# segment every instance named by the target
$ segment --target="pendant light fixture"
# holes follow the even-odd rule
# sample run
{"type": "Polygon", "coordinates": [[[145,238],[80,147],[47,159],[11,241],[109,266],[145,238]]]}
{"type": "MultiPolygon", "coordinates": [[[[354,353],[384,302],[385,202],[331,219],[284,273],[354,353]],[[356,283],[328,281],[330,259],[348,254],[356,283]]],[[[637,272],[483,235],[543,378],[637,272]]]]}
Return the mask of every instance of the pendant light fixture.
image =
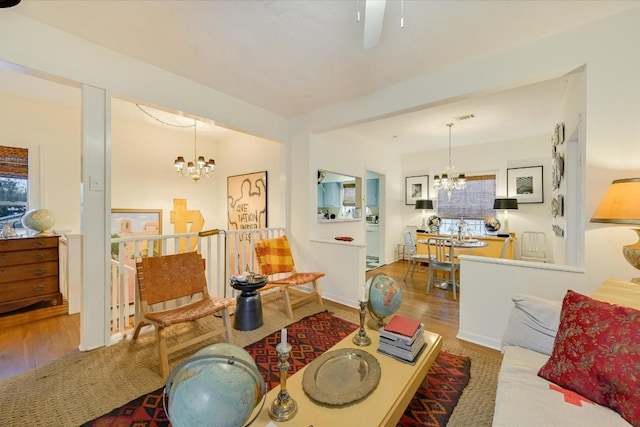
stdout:
{"type": "Polygon", "coordinates": [[[194,120],[193,129],[194,127],[194,161],[189,161],[187,164],[183,156],[178,156],[174,162],[174,165],[179,175],[192,178],[196,182],[203,178],[209,178],[212,174],[215,168],[215,162],[212,158],[207,162],[203,156],[197,156],[197,121],[194,120]]]}
{"type": "Polygon", "coordinates": [[[456,172],[455,168],[451,163],[451,128],[454,123],[448,123],[446,124],[449,128],[448,165],[445,170],[446,171],[440,175],[434,175],[434,181],[433,188],[436,190],[446,190],[448,198],[450,199],[453,190],[464,190],[466,187],[466,181],[465,174],[456,172]]]}

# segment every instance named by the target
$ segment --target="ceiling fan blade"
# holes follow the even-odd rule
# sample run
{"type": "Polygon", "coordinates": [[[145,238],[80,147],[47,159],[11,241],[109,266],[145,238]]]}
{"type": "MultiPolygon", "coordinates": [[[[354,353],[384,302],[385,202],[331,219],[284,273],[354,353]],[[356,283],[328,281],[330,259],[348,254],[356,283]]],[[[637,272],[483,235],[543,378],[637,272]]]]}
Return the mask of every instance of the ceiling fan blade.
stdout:
{"type": "Polygon", "coordinates": [[[386,3],[386,0],[366,0],[365,7],[365,15],[364,30],[363,45],[364,49],[368,49],[377,46],[380,41],[386,3]]]}

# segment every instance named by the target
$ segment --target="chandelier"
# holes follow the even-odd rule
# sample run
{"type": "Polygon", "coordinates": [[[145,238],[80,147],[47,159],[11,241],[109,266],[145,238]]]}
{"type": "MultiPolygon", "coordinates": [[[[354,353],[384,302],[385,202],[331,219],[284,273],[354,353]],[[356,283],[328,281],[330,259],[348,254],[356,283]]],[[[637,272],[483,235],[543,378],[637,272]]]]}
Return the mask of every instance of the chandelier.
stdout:
{"type": "Polygon", "coordinates": [[[178,156],[174,162],[174,165],[179,175],[186,177],[190,177],[196,182],[202,178],[209,178],[212,174],[215,168],[215,162],[212,158],[205,162],[204,156],[197,156],[197,121],[194,120],[193,129],[194,127],[194,161],[189,161],[187,164],[183,156],[178,156]]]}
{"type": "Polygon", "coordinates": [[[466,179],[464,173],[457,173],[451,163],[451,128],[454,123],[448,123],[445,125],[449,127],[449,150],[448,157],[449,161],[444,173],[441,174],[441,176],[437,175],[434,176],[434,181],[433,188],[436,190],[446,190],[448,198],[450,199],[453,190],[464,190],[466,187],[466,179]]]}

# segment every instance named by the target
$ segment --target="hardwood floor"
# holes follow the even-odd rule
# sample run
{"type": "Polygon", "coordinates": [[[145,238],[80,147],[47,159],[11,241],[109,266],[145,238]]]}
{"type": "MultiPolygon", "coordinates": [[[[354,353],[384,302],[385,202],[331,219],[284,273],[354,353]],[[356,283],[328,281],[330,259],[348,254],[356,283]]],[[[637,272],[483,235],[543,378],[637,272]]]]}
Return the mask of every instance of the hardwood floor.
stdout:
{"type": "MultiPolygon", "coordinates": [[[[6,378],[49,363],[65,356],[78,352],[80,315],[61,315],[17,325],[7,321],[0,330],[0,378],[6,378]]],[[[452,300],[450,292],[435,288],[430,295],[425,294],[426,272],[416,273],[413,279],[409,277],[403,282],[407,261],[399,261],[367,272],[367,279],[380,273],[393,277],[402,287],[404,294],[403,303],[399,313],[409,316],[419,318],[424,322],[427,329],[443,336],[445,341],[466,348],[475,350],[492,357],[501,358],[500,352],[456,339],[458,327],[458,302],[452,300]]],[[[327,302],[328,308],[337,303],[327,302]]]]}

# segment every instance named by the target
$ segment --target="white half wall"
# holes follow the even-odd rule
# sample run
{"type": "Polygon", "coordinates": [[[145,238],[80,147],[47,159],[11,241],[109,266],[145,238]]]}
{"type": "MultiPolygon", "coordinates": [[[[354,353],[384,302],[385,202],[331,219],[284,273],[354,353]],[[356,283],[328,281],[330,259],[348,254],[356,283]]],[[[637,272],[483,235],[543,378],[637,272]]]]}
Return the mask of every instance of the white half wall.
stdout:
{"type": "Polygon", "coordinates": [[[502,336],[513,304],[510,298],[518,292],[553,300],[562,300],[568,289],[584,294],[591,294],[585,271],[575,268],[548,264],[464,255],[460,255],[461,264],[460,277],[459,327],[457,338],[495,349],[500,349],[502,336]]]}

